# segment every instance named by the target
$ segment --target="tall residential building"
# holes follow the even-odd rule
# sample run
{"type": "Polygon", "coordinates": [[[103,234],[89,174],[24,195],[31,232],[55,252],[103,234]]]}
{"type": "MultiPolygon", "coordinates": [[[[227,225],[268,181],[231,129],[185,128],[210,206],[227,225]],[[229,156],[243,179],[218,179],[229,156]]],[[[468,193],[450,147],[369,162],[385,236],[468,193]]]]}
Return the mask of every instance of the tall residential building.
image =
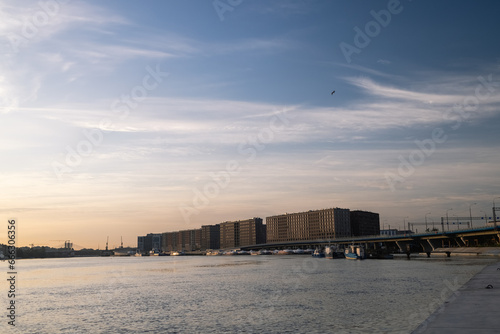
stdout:
{"type": "Polygon", "coordinates": [[[239,244],[241,246],[245,246],[265,243],[266,239],[265,238],[265,226],[263,222],[262,218],[253,218],[248,220],[239,221],[239,239],[240,237],[239,244]]]}
{"type": "Polygon", "coordinates": [[[350,211],[350,215],[352,234],[354,236],[361,236],[380,235],[380,223],[379,214],[371,212],[358,210],[353,210],[355,211],[350,211]]]}
{"type": "Polygon", "coordinates": [[[146,242],[146,237],[144,236],[138,236],[138,242],[137,247],[140,252],[145,252],[146,242]]]}
{"type": "Polygon", "coordinates": [[[256,245],[254,244],[265,243],[265,227],[262,218],[250,218],[252,219],[220,223],[220,248],[237,248],[241,246],[256,245]]]}
{"type": "Polygon", "coordinates": [[[219,249],[220,247],[220,226],[221,225],[218,224],[214,225],[205,225],[201,227],[201,250],[214,249],[219,249]]]}
{"type": "Polygon", "coordinates": [[[316,240],[320,239],[325,240],[351,236],[351,229],[349,209],[331,208],[330,209],[312,210],[305,212],[278,215],[266,218],[267,234],[267,243],[278,242],[308,240],[316,240]]]}
{"type": "Polygon", "coordinates": [[[161,249],[165,252],[169,252],[176,251],[178,250],[178,246],[179,232],[165,232],[163,233],[162,234],[162,242],[163,248],[161,249]]]}
{"type": "Polygon", "coordinates": [[[179,251],[192,251],[201,249],[201,228],[199,229],[195,229],[187,230],[172,232],[166,232],[162,234],[163,247],[162,250],[166,252],[179,251]]]}
{"type": "Polygon", "coordinates": [[[184,231],[181,231],[184,239],[184,246],[183,250],[192,251],[201,249],[201,232],[202,232],[201,228],[197,229],[193,229],[184,231]]]}
{"type": "Polygon", "coordinates": [[[138,249],[142,252],[148,252],[152,250],[161,250],[162,248],[162,234],[152,233],[150,234],[145,235],[147,236],[139,236],[138,239],[138,249]]]}
{"type": "Polygon", "coordinates": [[[239,239],[239,222],[225,222],[220,224],[220,248],[236,248],[240,246],[239,239]]]}
{"type": "Polygon", "coordinates": [[[161,250],[162,246],[161,241],[162,234],[160,233],[156,233],[154,234],[148,234],[147,237],[151,237],[152,249],[153,250],[157,250],[157,251],[161,250]]]}

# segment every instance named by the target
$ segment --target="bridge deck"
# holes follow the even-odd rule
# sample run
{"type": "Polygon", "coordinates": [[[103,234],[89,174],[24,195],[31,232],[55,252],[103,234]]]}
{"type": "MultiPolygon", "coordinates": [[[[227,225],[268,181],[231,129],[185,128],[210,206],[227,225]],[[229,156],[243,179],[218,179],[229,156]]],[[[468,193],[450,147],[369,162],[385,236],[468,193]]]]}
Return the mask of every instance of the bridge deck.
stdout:
{"type": "Polygon", "coordinates": [[[443,239],[466,236],[478,236],[490,234],[498,234],[500,231],[495,229],[494,227],[481,227],[483,228],[465,229],[441,232],[423,233],[415,234],[397,235],[391,236],[383,235],[356,237],[342,238],[327,240],[302,240],[282,242],[270,243],[245,246],[240,248],[246,250],[262,248],[272,248],[295,247],[299,247],[305,245],[315,245],[336,244],[359,243],[375,243],[411,241],[422,239],[443,239]]]}

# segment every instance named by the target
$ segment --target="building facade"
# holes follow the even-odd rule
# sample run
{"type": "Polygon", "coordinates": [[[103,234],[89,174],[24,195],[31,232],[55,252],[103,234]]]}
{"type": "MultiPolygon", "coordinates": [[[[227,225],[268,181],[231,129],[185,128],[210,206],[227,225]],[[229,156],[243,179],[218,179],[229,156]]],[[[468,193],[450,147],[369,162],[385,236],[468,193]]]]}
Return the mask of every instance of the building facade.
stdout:
{"type": "Polygon", "coordinates": [[[241,246],[245,246],[265,243],[266,240],[265,235],[265,226],[261,218],[253,218],[242,221],[239,221],[239,238],[240,236],[239,245],[241,246]]]}
{"type": "Polygon", "coordinates": [[[243,246],[253,245],[261,243],[265,243],[265,227],[262,218],[250,218],[252,219],[220,223],[220,248],[237,248],[243,246]]]}
{"type": "Polygon", "coordinates": [[[138,245],[137,247],[139,251],[144,252],[148,252],[152,250],[162,250],[162,234],[155,233],[151,233],[144,236],[139,236],[138,239],[138,245]]]}
{"type": "Polygon", "coordinates": [[[177,251],[177,247],[178,243],[177,238],[178,240],[178,232],[163,232],[162,235],[163,246],[162,251],[164,252],[168,252],[177,251]]]}
{"type": "Polygon", "coordinates": [[[182,230],[184,231],[166,232],[162,233],[162,251],[166,252],[179,251],[193,251],[201,249],[201,227],[200,229],[182,230]]]}
{"type": "Polygon", "coordinates": [[[225,248],[237,248],[240,246],[239,239],[239,222],[225,222],[220,224],[220,248],[224,249],[225,248]]]}
{"type": "Polygon", "coordinates": [[[332,209],[312,210],[305,212],[278,215],[276,216],[266,217],[267,235],[267,243],[308,240],[326,240],[351,236],[351,229],[349,209],[331,208],[332,209]]]}
{"type": "Polygon", "coordinates": [[[219,249],[220,247],[220,224],[215,224],[217,225],[205,225],[201,227],[201,250],[214,249],[219,249]]]}
{"type": "Polygon", "coordinates": [[[355,211],[350,211],[350,217],[352,233],[353,236],[363,236],[380,235],[380,223],[379,214],[371,212],[358,210],[353,210],[355,211]]]}
{"type": "Polygon", "coordinates": [[[137,247],[140,252],[145,252],[146,242],[146,236],[138,236],[138,240],[137,247]]]}

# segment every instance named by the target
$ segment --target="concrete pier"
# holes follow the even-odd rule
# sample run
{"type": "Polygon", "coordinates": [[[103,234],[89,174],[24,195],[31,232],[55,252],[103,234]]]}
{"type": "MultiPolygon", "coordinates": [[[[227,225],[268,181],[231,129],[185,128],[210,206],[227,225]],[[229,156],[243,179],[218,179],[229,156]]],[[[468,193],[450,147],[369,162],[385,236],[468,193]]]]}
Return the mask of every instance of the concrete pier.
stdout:
{"type": "Polygon", "coordinates": [[[412,333],[432,334],[455,333],[453,334],[472,333],[500,333],[500,262],[490,265],[486,267],[462,287],[447,301],[427,319],[412,333]]]}

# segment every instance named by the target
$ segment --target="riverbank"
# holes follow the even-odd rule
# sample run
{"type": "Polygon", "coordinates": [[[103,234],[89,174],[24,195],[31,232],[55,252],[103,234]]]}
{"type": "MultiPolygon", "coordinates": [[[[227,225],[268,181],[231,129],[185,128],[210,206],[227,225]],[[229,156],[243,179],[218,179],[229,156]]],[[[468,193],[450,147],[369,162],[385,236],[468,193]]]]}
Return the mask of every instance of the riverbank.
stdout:
{"type": "Polygon", "coordinates": [[[437,248],[433,251],[432,251],[431,255],[445,255],[449,252],[451,256],[500,256],[500,247],[455,247],[451,248],[437,248]]]}
{"type": "Polygon", "coordinates": [[[456,334],[467,333],[497,333],[499,328],[498,311],[500,304],[500,261],[486,267],[460,288],[439,308],[424,321],[412,334],[433,334],[452,333],[456,334]]]}

